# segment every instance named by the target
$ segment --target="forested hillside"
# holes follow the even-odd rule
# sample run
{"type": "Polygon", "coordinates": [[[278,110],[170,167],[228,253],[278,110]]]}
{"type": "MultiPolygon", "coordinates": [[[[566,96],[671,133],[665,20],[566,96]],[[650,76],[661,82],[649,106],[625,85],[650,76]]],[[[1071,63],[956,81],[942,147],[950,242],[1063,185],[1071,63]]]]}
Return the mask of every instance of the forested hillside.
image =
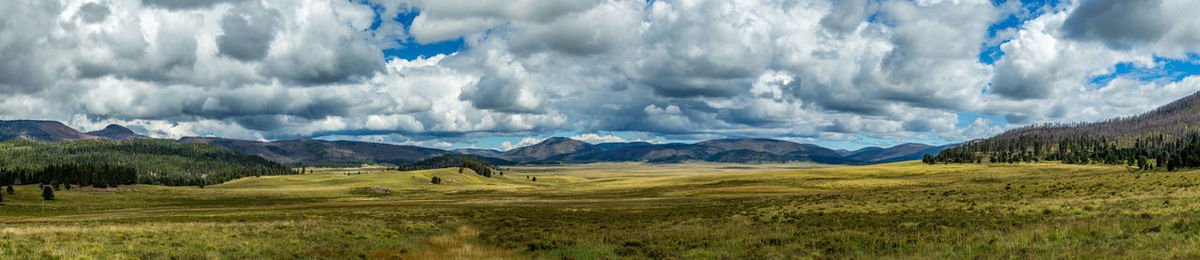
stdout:
{"type": "Polygon", "coordinates": [[[506,160],[466,154],[447,154],[426,159],[410,164],[401,166],[402,170],[409,171],[434,169],[456,167],[465,168],[469,168],[477,174],[488,177],[492,176],[493,172],[499,172],[498,165],[512,165],[513,163],[506,160]]]}
{"type": "Polygon", "coordinates": [[[1200,131],[1200,91],[1138,116],[1117,118],[1099,122],[1074,124],[1049,124],[1032,126],[1011,130],[991,138],[993,140],[1001,140],[1029,138],[1037,139],[1044,143],[1056,143],[1061,140],[1065,139],[1085,137],[1102,140],[1115,144],[1121,147],[1129,147],[1135,144],[1139,139],[1163,137],[1167,141],[1182,138],[1193,132],[1200,131]]]}
{"type": "Polygon", "coordinates": [[[1095,163],[1133,166],[1143,170],[1160,168],[1171,169],[1200,167],[1200,114],[1200,92],[1138,116],[1114,119],[1101,122],[1071,125],[1048,125],[1028,127],[1012,130],[988,139],[973,141],[960,146],[942,151],[938,156],[928,156],[923,160],[927,163],[1013,163],[1049,160],[1075,164],[1088,164],[1095,163]]]}
{"type": "Polygon", "coordinates": [[[196,185],[220,183],[237,178],[251,176],[295,174],[282,165],[251,155],[246,155],[203,144],[187,144],[164,140],[138,140],[120,141],[98,140],[80,140],[53,142],[14,141],[0,143],[0,180],[1,184],[42,182],[48,184],[53,181],[89,185],[93,179],[102,179],[99,184],[127,184],[196,185]]]}

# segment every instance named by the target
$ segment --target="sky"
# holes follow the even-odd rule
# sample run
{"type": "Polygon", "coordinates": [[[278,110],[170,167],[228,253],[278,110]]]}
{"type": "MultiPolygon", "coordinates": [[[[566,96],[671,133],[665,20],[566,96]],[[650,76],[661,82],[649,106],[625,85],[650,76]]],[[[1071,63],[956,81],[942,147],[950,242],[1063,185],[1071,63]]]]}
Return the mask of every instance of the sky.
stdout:
{"type": "Polygon", "coordinates": [[[592,142],[685,142],[721,138],[772,138],[846,149],[907,143],[947,144],[991,136],[1010,128],[1052,122],[1081,122],[1135,115],[1200,90],[1200,18],[1200,1],[1168,0],[1001,1],[997,0],[631,0],[374,0],[358,1],[256,0],[0,0],[0,119],[56,120],[86,132],[117,123],[153,137],[213,136],[254,140],[318,139],[367,141],[441,148],[514,148],[557,135],[592,142]]]}

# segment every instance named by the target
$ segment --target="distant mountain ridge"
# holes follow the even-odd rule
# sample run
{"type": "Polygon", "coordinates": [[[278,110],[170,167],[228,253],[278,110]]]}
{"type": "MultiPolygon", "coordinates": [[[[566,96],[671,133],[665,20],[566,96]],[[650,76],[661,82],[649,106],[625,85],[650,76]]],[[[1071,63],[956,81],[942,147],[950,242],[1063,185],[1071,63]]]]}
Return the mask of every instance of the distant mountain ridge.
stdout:
{"type": "Polygon", "coordinates": [[[178,141],[185,143],[202,143],[223,148],[240,153],[258,155],[272,161],[290,165],[327,166],[356,166],[364,164],[403,164],[417,161],[449,153],[445,150],[411,146],[349,141],[328,141],[303,139],[267,142],[207,137],[185,137],[178,141]]]}
{"type": "Polygon", "coordinates": [[[955,145],[935,146],[916,144],[905,144],[890,148],[873,148],[843,153],[819,146],[771,139],[722,139],[710,140],[692,144],[608,143],[593,145],[581,141],[565,138],[550,138],[540,143],[504,152],[498,158],[520,163],[544,164],[549,163],[583,163],[624,161],[665,163],[689,161],[732,162],[742,163],[781,162],[802,161],[833,164],[862,164],[894,162],[920,159],[926,154],[935,155],[942,150],[955,145]]]}
{"type": "Polygon", "coordinates": [[[468,148],[460,148],[456,149],[450,150],[450,152],[461,154],[481,156],[484,157],[488,157],[499,158],[497,157],[504,152],[498,150],[492,149],[468,148]]]}
{"type": "Polygon", "coordinates": [[[526,162],[539,161],[554,158],[562,155],[583,153],[605,151],[603,149],[591,144],[585,142],[563,137],[551,137],[537,144],[511,150],[500,154],[497,158],[519,162],[526,162]]]}
{"type": "MultiPolygon", "coordinates": [[[[478,156],[494,162],[530,163],[534,164],[557,163],[636,162],[666,163],[692,161],[747,163],[802,161],[833,164],[871,164],[920,159],[926,153],[934,155],[949,146],[932,146],[916,144],[904,144],[889,148],[868,147],[854,151],[833,150],[816,145],[762,138],[709,140],[691,144],[676,143],[666,144],[655,144],[644,142],[612,143],[593,144],[569,138],[553,137],[535,144],[506,151],[487,149],[465,149],[445,150],[413,146],[349,141],[330,141],[303,139],[264,142],[211,137],[183,137],[175,142],[205,144],[244,154],[256,155],[277,163],[295,166],[355,166],[363,164],[409,164],[447,154],[464,154],[478,156]]],[[[25,140],[45,142],[98,139],[121,141],[152,139],[119,125],[110,125],[101,130],[82,133],[57,121],[14,120],[0,122],[0,140],[25,140]]]]}
{"type": "Polygon", "coordinates": [[[934,146],[922,144],[907,143],[887,148],[870,147],[858,150],[847,155],[845,157],[852,160],[870,163],[884,163],[919,160],[926,154],[935,155],[946,149],[957,146],[957,144],[938,146],[934,146]]]}
{"type": "Polygon", "coordinates": [[[7,121],[0,121],[0,141],[15,140],[24,140],[45,142],[48,141],[65,141],[74,140],[103,139],[100,137],[82,133],[59,122],[55,121],[27,120],[9,120],[7,121]]]}

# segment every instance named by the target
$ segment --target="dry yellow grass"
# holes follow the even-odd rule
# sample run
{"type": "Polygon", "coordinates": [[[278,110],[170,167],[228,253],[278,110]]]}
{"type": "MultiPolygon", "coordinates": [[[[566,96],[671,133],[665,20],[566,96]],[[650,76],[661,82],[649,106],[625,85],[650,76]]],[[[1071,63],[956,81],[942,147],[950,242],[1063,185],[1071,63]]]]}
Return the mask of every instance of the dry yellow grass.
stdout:
{"type": "Polygon", "coordinates": [[[19,186],[0,209],[0,255],[27,258],[329,258],[414,259],[607,258],[958,258],[1121,257],[1184,258],[1200,256],[1200,251],[1182,247],[1195,244],[1200,234],[1200,188],[1197,172],[1130,174],[1121,167],[1068,165],[1050,163],[1005,165],[923,165],[916,161],[872,166],[823,168],[810,164],[743,165],[735,164],[646,164],[628,163],[510,167],[505,176],[488,178],[452,169],[402,172],[373,167],[346,169],[317,169],[307,175],[246,178],[204,188],[136,185],[112,189],[79,189],[59,192],[59,201],[40,201],[33,186],[19,186]],[[372,187],[389,190],[385,193],[356,192],[372,187]],[[428,183],[435,176],[446,180],[440,185],[428,183]]]}

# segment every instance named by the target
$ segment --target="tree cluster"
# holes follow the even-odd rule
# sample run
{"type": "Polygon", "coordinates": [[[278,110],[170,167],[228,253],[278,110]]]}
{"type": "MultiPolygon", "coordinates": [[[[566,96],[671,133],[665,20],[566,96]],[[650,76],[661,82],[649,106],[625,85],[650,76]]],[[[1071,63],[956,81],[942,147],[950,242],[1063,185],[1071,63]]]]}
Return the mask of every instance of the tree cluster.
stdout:
{"type": "Polygon", "coordinates": [[[403,169],[407,171],[446,168],[455,167],[459,167],[459,173],[463,173],[465,169],[470,169],[480,176],[490,177],[501,172],[499,168],[490,162],[488,158],[473,155],[455,154],[448,154],[423,160],[412,164],[404,165],[403,169]]]}
{"type": "Polygon", "coordinates": [[[465,168],[470,169],[479,175],[486,177],[492,177],[493,173],[493,169],[483,164],[477,162],[471,161],[467,161],[462,163],[461,168],[465,168]]]}

